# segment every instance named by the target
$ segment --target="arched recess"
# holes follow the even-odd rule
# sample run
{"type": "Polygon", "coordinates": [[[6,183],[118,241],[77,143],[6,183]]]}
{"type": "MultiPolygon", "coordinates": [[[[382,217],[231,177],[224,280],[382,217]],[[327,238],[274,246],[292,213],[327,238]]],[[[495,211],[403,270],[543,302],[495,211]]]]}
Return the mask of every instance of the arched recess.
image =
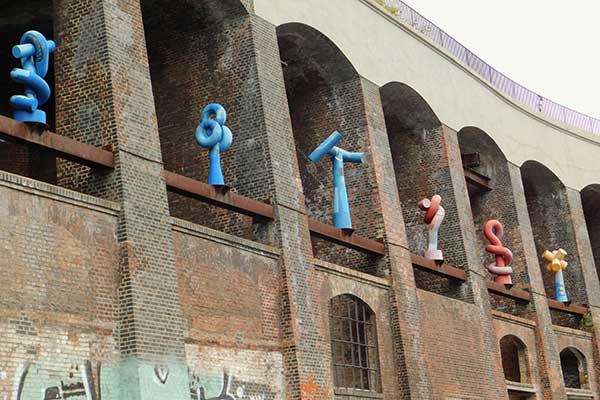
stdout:
{"type": "MultiPolygon", "coordinates": [[[[446,211],[445,219],[440,229],[439,246],[443,251],[445,260],[457,267],[463,267],[467,264],[458,219],[452,182],[448,165],[442,130],[442,123],[426,101],[416,90],[405,84],[397,82],[391,82],[381,87],[380,92],[394,169],[410,250],[417,254],[423,254],[427,247],[428,239],[427,226],[423,221],[424,215],[418,206],[420,200],[438,194],[442,196],[442,204],[446,211]]],[[[460,285],[450,280],[415,269],[415,278],[417,287],[453,297],[461,297],[460,285]]]]}
{"type": "Polygon", "coordinates": [[[329,303],[329,317],[330,339],[332,359],[332,374],[335,387],[341,389],[359,390],[363,393],[367,392],[378,393],[382,392],[377,340],[377,329],[375,313],[366,303],[356,296],[349,294],[342,294],[331,299],[329,303]]]}
{"type": "Polygon", "coordinates": [[[593,252],[596,269],[599,277],[600,277],[600,184],[593,184],[585,187],[581,192],[581,196],[582,204],[589,236],[593,252]]]}
{"type": "MultiPolygon", "coordinates": [[[[514,258],[511,265],[513,269],[513,283],[518,286],[529,282],[521,236],[521,228],[518,220],[513,191],[513,185],[508,162],[503,152],[489,134],[476,127],[464,127],[458,133],[458,137],[474,224],[482,244],[487,244],[483,234],[483,226],[489,219],[496,219],[502,222],[504,229],[503,245],[509,248],[513,252],[514,258]]],[[[490,300],[494,309],[524,316],[527,312],[526,307],[513,299],[491,293],[490,300]]],[[[480,254],[482,266],[493,262],[493,258],[485,250],[485,246],[480,246],[480,254]]],[[[490,274],[487,279],[492,279],[490,274]]]]}
{"type": "MultiPolygon", "coordinates": [[[[23,2],[19,2],[11,0],[0,0],[0,64],[0,93],[4,94],[0,101],[0,114],[12,118],[13,109],[9,104],[9,97],[16,94],[23,94],[23,86],[12,81],[10,77],[10,72],[13,68],[21,66],[19,61],[12,56],[11,52],[14,45],[18,44],[22,35],[29,30],[36,30],[42,33],[47,39],[55,39],[53,22],[54,16],[52,0],[30,0],[23,2]]],[[[56,159],[35,149],[23,145],[0,141],[0,169],[13,173],[52,183],[56,181],[56,159]]],[[[50,66],[46,79],[52,90],[52,97],[40,108],[46,112],[49,129],[55,131],[54,65],[55,53],[50,56],[50,66]]]]}
{"type": "MultiPolygon", "coordinates": [[[[255,21],[248,11],[249,3],[238,0],[172,0],[166,8],[163,2],[156,0],[141,0],[142,12],[164,169],[207,182],[209,152],[197,144],[194,135],[202,109],[209,103],[221,103],[229,114],[226,123],[233,133],[233,144],[229,150],[221,153],[221,162],[226,184],[242,195],[261,201],[270,199],[272,188],[263,122],[260,116],[260,88],[256,71],[256,53],[253,31],[255,21]]],[[[256,227],[250,218],[169,192],[170,215],[251,239],[256,239],[256,227]]]]}
{"type": "Polygon", "coordinates": [[[588,376],[587,361],[585,355],[577,349],[573,347],[567,347],[560,352],[560,357],[561,367],[566,388],[585,389],[590,389],[588,376]]]}
{"type": "Polygon", "coordinates": [[[503,370],[505,379],[511,382],[522,383],[531,384],[531,378],[528,354],[526,345],[517,336],[511,335],[505,335],[500,341],[500,346],[503,370]]]}
{"type": "MultiPolygon", "coordinates": [[[[307,157],[319,144],[336,130],[343,134],[343,141],[338,145],[343,149],[356,152],[368,152],[368,134],[363,92],[360,76],[341,50],[321,32],[309,26],[298,23],[287,23],[276,28],[296,149],[297,160],[309,218],[331,225],[333,213],[332,200],[333,196],[332,166],[328,156],[315,164],[307,157]]],[[[345,163],[345,175],[354,229],[359,234],[372,238],[380,237],[382,229],[380,207],[376,196],[373,166],[368,162],[364,164],[345,163]]],[[[316,239],[313,248],[316,256],[325,260],[359,269],[368,272],[378,273],[379,261],[375,258],[316,239]]]]}
{"type": "MultiPolygon", "coordinates": [[[[546,262],[541,259],[543,252],[547,250],[565,249],[569,255],[567,259],[569,266],[563,273],[567,292],[571,301],[577,304],[587,303],[587,297],[580,263],[578,255],[572,219],[571,219],[565,186],[554,173],[542,164],[536,161],[527,161],[521,167],[521,173],[528,211],[545,288],[548,297],[554,298],[555,292],[554,273],[546,269],[546,262]]],[[[552,318],[555,324],[579,327],[579,321],[574,317],[565,313],[558,313],[551,309],[552,318]]]]}

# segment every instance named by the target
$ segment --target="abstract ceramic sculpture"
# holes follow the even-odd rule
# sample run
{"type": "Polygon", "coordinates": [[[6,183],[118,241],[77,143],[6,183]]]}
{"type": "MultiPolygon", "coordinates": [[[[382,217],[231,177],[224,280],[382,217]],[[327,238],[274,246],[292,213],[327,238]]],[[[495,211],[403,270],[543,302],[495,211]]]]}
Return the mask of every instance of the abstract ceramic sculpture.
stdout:
{"type": "Polygon", "coordinates": [[[342,140],[342,135],[337,131],[335,131],[309,155],[309,159],[315,163],[321,160],[326,155],[330,155],[333,166],[334,198],[333,202],[334,212],[333,218],[335,228],[352,230],[352,225],[344,173],[344,162],[364,163],[364,154],[356,152],[349,152],[334,146],[342,140]]]}
{"type": "Polygon", "coordinates": [[[200,123],[196,130],[195,135],[197,142],[201,147],[210,149],[208,184],[216,186],[225,186],[224,179],[221,167],[220,157],[220,153],[229,149],[232,143],[233,138],[230,129],[225,124],[227,117],[226,109],[219,104],[213,103],[205,107],[202,112],[200,118],[200,123]]]}
{"type": "Polygon", "coordinates": [[[445,211],[441,204],[442,197],[436,194],[431,199],[424,199],[420,201],[418,205],[421,210],[426,211],[424,221],[428,226],[428,230],[429,234],[428,239],[428,247],[425,253],[424,257],[440,264],[443,260],[443,253],[438,247],[438,237],[439,229],[443,221],[445,215],[445,211]]]}
{"type": "Polygon", "coordinates": [[[11,71],[10,76],[15,82],[25,85],[24,91],[24,95],[15,95],[10,98],[10,104],[15,110],[13,114],[14,119],[24,122],[31,122],[43,124],[47,124],[46,113],[38,108],[47,102],[51,94],[51,90],[48,84],[44,79],[48,71],[49,65],[50,54],[56,50],[56,45],[54,41],[48,40],[40,33],[36,31],[28,31],[21,37],[20,44],[13,47],[11,55],[20,60],[22,68],[16,68],[11,71]]]}
{"type": "Polygon", "coordinates": [[[563,270],[567,269],[568,263],[564,260],[568,253],[563,249],[561,248],[551,252],[547,250],[543,253],[543,258],[548,262],[547,269],[555,272],[555,299],[560,302],[569,303],[569,300],[566,291],[563,274],[563,270]]]}
{"type": "Polygon", "coordinates": [[[502,245],[501,239],[503,236],[503,226],[498,220],[488,220],[484,226],[484,235],[490,244],[485,247],[486,251],[494,255],[495,257],[495,263],[489,264],[486,269],[494,276],[495,282],[509,286],[512,286],[512,277],[513,269],[509,265],[513,258],[512,252],[507,248],[502,245]]]}

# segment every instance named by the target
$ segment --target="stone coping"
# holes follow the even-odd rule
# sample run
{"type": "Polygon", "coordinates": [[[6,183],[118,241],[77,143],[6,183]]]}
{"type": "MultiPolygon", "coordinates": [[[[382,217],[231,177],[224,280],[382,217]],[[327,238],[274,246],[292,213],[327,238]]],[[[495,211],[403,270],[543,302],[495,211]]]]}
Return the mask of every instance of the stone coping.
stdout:
{"type": "Polygon", "coordinates": [[[97,211],[116,216],[120,210],[120,205],[115,202],[88,195],[43,182],[19,175],[12,174],[8,172],[0,170],[0,186],[12,189],[72,205],[97,211]]]}
{"type": "Polygon", "coordinates": [[[583,338],[590,340],[592,340],[593,336],[591,333],[584,331],[576,329],[560,326],[556,325],[552,325],[553,331],[557,334],[559,334],[571,336],[575,336],[583,338]]]}
{"type": "Polygon", "coordinates": [[[391,285],[388,279],[375,276],[335,264],[314,258],[313,259],[313,263],[318,270],[328,273],[364,283],[380,288],[389,289],[391,285]]]}
{"type": "Polygon", "coordinates": [[[174,231],[194,236],[243,250],[274,259],[278,259],[281,254],[281,250],[273,246],[267,245],[232,235],[197,224],[177,218],[171,217],[172,226],[174,231]]]}
{"type": "Polygon", "coordinates": [[[494,310],[492,310],[492,314],[494,319],[505,321],[509,323],[517,324],[534,329],[537,325],[535,321],[531,320],[521,317],[515,316],[511,314],[506,313],[494,310]]]}

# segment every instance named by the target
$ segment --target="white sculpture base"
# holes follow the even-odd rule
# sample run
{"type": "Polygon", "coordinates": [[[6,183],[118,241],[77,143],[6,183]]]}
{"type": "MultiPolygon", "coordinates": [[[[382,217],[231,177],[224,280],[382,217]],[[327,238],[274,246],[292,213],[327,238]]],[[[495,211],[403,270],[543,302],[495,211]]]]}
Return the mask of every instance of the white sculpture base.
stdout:
{"type": "Polygon", "coordinates": [[[425,254],[425,258],[432,260],[439,264],[443,263],[443,253],[441,250],[437,249],[435,250],[426,250],[425,254]]]}

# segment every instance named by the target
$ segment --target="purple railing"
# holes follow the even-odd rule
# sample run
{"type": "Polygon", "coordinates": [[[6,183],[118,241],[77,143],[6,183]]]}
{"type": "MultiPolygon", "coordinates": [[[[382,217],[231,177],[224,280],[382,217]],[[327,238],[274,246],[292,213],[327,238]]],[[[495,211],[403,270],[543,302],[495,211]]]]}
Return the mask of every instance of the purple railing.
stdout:
{"type": "Polygon", "coordinates": [[[420,32],[430,40],[443,48],[454,57],[473,70],[495,87],[501,91],[519,102],[552,118],[591,133],[600,134],[600,120],[581,113],[550,100],[528,89],[504,75],[492,67],[433,23],[406,4],[399,0],[384,0],[389,5],[397,8],[396,17],[420,32]]]}

